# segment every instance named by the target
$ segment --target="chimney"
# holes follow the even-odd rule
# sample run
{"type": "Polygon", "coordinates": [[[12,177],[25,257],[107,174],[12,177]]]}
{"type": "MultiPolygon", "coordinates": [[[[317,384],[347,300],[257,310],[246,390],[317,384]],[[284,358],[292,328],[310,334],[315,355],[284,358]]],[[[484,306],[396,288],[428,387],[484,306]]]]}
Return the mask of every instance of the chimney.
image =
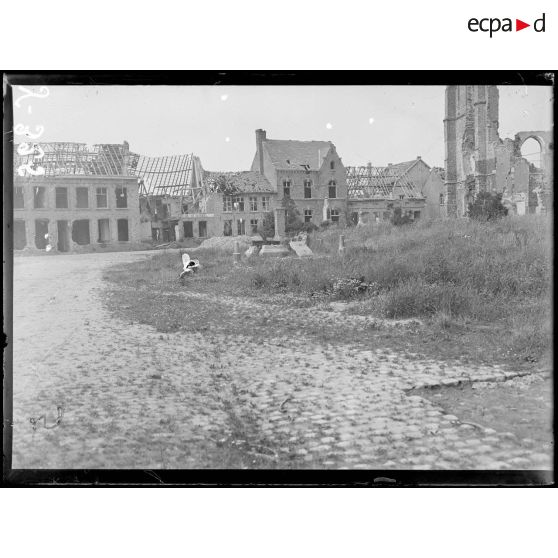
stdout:
{"type": "Polygon", "coordinates": [[[263,143],[266,139],[266,131],[262,129],[256,129],[256,139],[257,153],[259,164],[259,170],[260,174],[264,175],[263,151],[263,143]]]}
{"type": "Polygon", "coordinates": [[[421,160],[421,156],[419,156],[421,155],[417,156],[417,160],[421,160]]]}
{"type": "Polygon", "coordinates": [[[125,140],[124,139],[122,146],[122,152],[121,175],[126,176],[128,175],[128,169],[129,165],[130,157],[129,143],[125,140]]]}

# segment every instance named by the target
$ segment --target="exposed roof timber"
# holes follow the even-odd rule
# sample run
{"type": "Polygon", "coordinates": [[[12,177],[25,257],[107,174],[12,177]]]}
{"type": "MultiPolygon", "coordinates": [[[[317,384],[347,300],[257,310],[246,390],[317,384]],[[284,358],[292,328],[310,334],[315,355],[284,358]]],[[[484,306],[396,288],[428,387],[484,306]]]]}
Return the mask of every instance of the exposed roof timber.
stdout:
{"type": "Polygon", "coordinates": [[[43,167],[45,176],[83,175],[121,176],[124,159],[124,152],[125,146],[120,144],[106,144],[88,145],[83,143],[55,142],[40,143],[26,142],[15,146],[14,153],[14,168],[17,169],[21,165],[31,164],[33,168],[43,167]]]}
{"type": "Polygon", "coordinates": [[[136,154],[132,154],[136,162],[134,167],[132,173],[142,179],[148,195],[155,194],[159,195],[182,196],[191,196],[193,188],[192,182],[194,175],[193,171],[194,161],[196,158],[193,154],[161,157],[146,157],[136,154]]]}
{"type": "Polygon", "coordinates": [[[369,165],[367,166],[351,167],[346,167],[348,194],[349,198],[358,199],[368,199],[372,198],[381,199],[395,199],[395,189],[400,189],[402,195],[408,198],[423,198],[421,191],[415,185],[406,175],[406,174],[393,166],[381,167],[373,167],[369,165]]]}
{"type": "Polygon", "coordinates": [[[64,142],[29,143],[16,145],[14,151],[14,170],[22,165],[31,164],[32,168],[43,167],[45,176],[50,177],[66,175],[123,176],[136,176],[140,182],[140,192],[144,195],[164,195],[192,197],[203,189],[203,171],[200,160],[192,154],[155,157],[148,157],[135,153],[129,152],[127,144],[101,144],[89,145],[84,143],[64,142]],[[198,179],[198,184],[191,183],[196,175],[198,179]]]}

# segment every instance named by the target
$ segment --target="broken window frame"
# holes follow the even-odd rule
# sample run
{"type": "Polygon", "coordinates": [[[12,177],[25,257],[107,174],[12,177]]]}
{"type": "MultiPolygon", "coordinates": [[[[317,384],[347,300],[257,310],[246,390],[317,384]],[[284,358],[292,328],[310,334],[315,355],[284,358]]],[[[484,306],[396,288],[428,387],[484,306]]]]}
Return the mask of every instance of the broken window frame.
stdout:
{"type": "Polygon", "coordinates": [[[270,197],[268,196],[264,196],[261,198],[262,204],[262,211],[267,212],[270,210],[270,197]]]}
{"type": "Polygon", "coordinates": [[[55,209],[69,209],[68,189],[67,187],[55,187],[55,209]]]}
{"type": "Polygon", "coordinates": [[[237,235],[239,236],[243,236],[246,234],[245,229],[246,228],[245,225],[246,221],[243,219],[238,219],[237,222],[237,235]]]}
{"type": "Polygon", "coordinates": [[[115,187],[116,209],[128,209],[127,200],[127,187],[121,186],[115,187]]]}
{"type": "Polygon", "coordinates": [[[328,184],[328,198],[331,199],[336,199],[337,197],[337,185],[335,180],[330,180],[328,184]]]}
{"type": "Polygon", "coordinates": [[[14,196],[14,209],[24,209],[25,207],[24,192],[24,188],[20,186],[21,187],[15,187],[14,196]]]}
{"type": "Polygon", "coordinates": [[[311,222],[312,220],[313,214],[313,210],[311,209],[305,209],[304,212],[304,222],[307,223],[311,222]]]}
{"type": "Polygon", "coordinates": [[[33,190],[33,209],[46,209],[46,187],[35,186],[33,190]],[[38,203],[40,200],[40,204],[38,203]]]}
{"type": "Polygon", "coordinates": [[[335,161],[331,160],[333,161],[330,161],[330,170],[334,170],[335,168],[335,161]]]}
{"type": "Polygon", "coordinates": [[[258,219],[251,219],[250,222],[250,229],[252,234],[257,234],[258,228],[258,219]]]}
{"type": "Polygon", "coordinates": [[[89,207],[89,188],[85,187],[76,187],[75,196],[76,203],[75,207],[78,209],[88,209],[89,207]],[[86,205],[82,205],[79,201],[83,202],[84,201],[83,197],[83,193],[85,190],[85,199],[86,205]],[[81,201],[80,199],[80,194],[82,197],[81,201]]]}
{"type": "Polygon", "coordinates": [[[108,195],[107,188],[105,187],[97,187],[96,190],[96,208],[101,209],[107,209],[108,207],[108,195]],[[100,200],[104,200],[104,205],[101,205],[100,200]]]}
{"type": "Polygon", "coordinates": [[[283,179],[282,183],[283,187],[283,196],[286,197],[290,197],[292,183],[290,179],[283,179]]]}
{"type": "Polygon", "coordinates": [[[229,195],[223,195],[223,212],[232,212],[233,210],[233,196],[229,195]]]}
{"type": "Polygon", "coordinates": [[[245,208],[244,201],[244,196],[234,196],[233,205],[235,211],[240,212],[244,212],[245,208]]]}
{"type": "Polygon", "coordinates": [[[230,220],[224,220],[223,223],[223,236],[233,236],[233,223],[232,219],[230,220]]]}
{"type": "Polygon", "coordinates": [[[250,210],[251,212],[255,212],[258,211],[258,198],[254,196],[250,196],[252,197],[249,197],[249,204],[250,210]]]}
{"type": "Polygon", "coordinates": [[[338,223],[340,220],[340,213],[339,209],[333,208],[329,209],[328,208],[329,217],[329,221],[330,219],[332,223],[338,223]]]}
{"type": "Polygon", "coordinates": [[[312,180],[306,179],[303,184],[304,186],[304,198],[307,199],[311,199],[312,197],[312,180]]]}

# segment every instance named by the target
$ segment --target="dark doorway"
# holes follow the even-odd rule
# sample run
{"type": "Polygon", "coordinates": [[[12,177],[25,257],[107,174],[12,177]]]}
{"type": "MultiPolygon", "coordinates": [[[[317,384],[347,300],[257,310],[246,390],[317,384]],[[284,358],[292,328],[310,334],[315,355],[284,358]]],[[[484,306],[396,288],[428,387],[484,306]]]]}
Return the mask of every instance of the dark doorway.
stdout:
{"type": "Polygon", "coordinates": [[[193,222],[191,221],[184,221],[183,223],[184,233],[184,237],[187,238],[193,238],[193,222]]]}
{"type": "Polygon", "coordinates": [[[85,245],[90,244],[89,220],[77,220],[72,222],[72,240],[80,245],[85,245]]]}
{"type": "Polygon", "coordinates": [[[57,222],[57,234],[58,238],[57,247],[58,251],[63,252],[69,252],[70,248],[69,230],[68,221],[62,220],[57,222]]]}
{"type": "Polygon", "coordinates": [[[129,239],[128,226],[128,220],[126,219],[118,219],[117,223],[118,235],[118,240],[121,241],[128,241],[129,239]]]}
{"type": "Polygon", "coordinates": [[[357,225],[359,221],[359,217],[358,212],[352,212],[350,218],[352,224],[357,225]]]}
{"type": "Polygon", "coordinates": [[[35,220],[35,244],[38,249],[45,249],[48,242],[48,220],[35,220]]]}
{"type": "Polygon", "coordinates": [[[14,220],[14,250],[21,250],[25,248],[26,244],[26,228],[24,220],[14,220]]]}
{"type": "Polygon", "coordinates": [[[205,221],[199,221],[199,237],[203,238],[207,237],[207,222],[205,221]]]}
{"type": "Polygon", "coordinates": [[[110,230],[109,219],[98,219],[98,243],[110,243],[110,230]]]}

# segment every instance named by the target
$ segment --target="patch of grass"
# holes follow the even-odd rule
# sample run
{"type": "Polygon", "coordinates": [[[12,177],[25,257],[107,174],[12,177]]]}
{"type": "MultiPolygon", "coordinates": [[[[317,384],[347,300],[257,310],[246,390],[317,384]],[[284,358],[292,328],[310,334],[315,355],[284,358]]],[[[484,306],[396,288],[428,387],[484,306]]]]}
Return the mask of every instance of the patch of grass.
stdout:
{"type": "Polygon", "coordinates": [[[224,329],[263,336],[269,333],[287,335],[297,330],[328,343],[351,337],[357,342],[370,343],[372,339],[393,345],[398,343],[408,349],[460,358],[533,362],[549,357],[551,334],[550,298],[551,278],[551,239],[550,220],[542,215],[505,218],[495,223],[482,223],[465,220],[425,221],[402,227],[395,227],[387,223],[344,229],[333,227],[310,234],[310,244],[319,257],[308,259],[289,258],[275,259],[252,258],[237,266],[233,266],[232,255],[213,249],[199,249],[195,253],[203,268],[182,286],[178,281],[181,262],[178,254],[156,254],[153,258],[109,269],[103,275],[119,292],[112,295],[112,308],[129,307],[127,316],[133,320],[152,324],[162,331],[224,329]],[[428,325],[420,332],[384,332],[376,328],[342,328],[333,323],[326,326],[312,320],[312,305],[333,299],[355,301],[350,313],[387,318],[420,318],[428,325]],[[249,309],[225,313],[217,300],[222,295],[256,300],[260,303],[275,302],[294,309],[289,319],[257,316],[249,309]],[[182,296],[186,292],[215,296],[214,302],[193,303],[182,296]],[[345,255],[337,253],[340,232],[346,236],[345,255]],[[375,288],[360,292],[357,285],[361,280],[375,288]],[[309,308],[307,312],[297,311],[300,306],[309,308]]]}

